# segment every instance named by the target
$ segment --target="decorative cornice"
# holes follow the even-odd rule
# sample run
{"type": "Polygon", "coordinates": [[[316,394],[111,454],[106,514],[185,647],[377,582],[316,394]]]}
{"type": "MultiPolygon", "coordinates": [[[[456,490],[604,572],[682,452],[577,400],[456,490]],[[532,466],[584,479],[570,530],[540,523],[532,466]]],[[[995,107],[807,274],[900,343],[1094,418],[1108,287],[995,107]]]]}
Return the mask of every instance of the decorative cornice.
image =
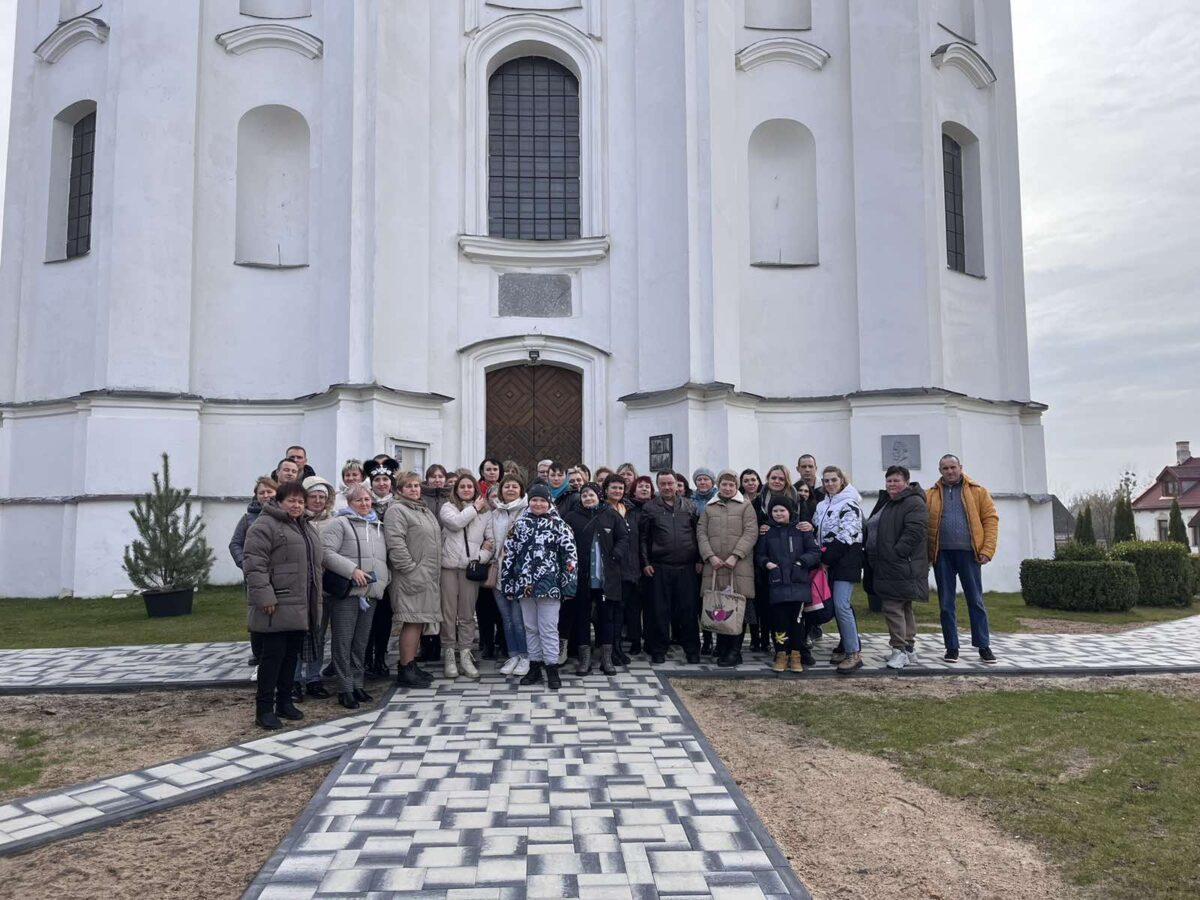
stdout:
{"type": "Polygon", "coordinates": [[[296,27],[272,22],[246,26],[223,33],[216,37],[216,41],[229,53],[237,55],[256,50],[267,49],[283,49],[292,51],[310,59],[317,59],[323,56],[323,41],[315,36],[296,27]]]}
{"type": "Polygon", "coordinates": [[[564,241],[525,241],[473,235],[460,235],[459,247],[465,257],[473,262],[512,266],[539,267],[559,267],[567,265],[585,265],[597,263],[607,257],[610,246],[608,237],[590,237],[564,241]]]}
{"type": "Polygon", "coordinates": [[[730,398],[747,400],[759,405],[793,405],[840,404],[847,408],[852,405],[886,405],[899,401],[910,401],[940,403],[949,402],[967,402],[1017,410],[1024,413],[1039,415],[1048,409],[1047,405],[1029,400],[997,400],[975,397],[960,392],[934,387],[900,388],[856,391],[842,394],[801,397],[797,396],[765,396],[737,390],[734,384],[715,382],[701,384],[690,382],[672,388],[632,393],[619,397],[617,401],[641,408],[665,405],[685,398],[707,400],[730,398]]]}
{"type": "Polygon", "coordinates": [[[938,47],[931,55],[935,67],[940,69],[946,66],[951,66],[963,72],[977,89],[984,89],[995,83],[997,79],[994,71],[984,58],[972,47],[962,41],[954,41],[938,47]]]}
{"type": "Polygon", "coordinates": [[[33,51],[44,63],[54,64],[75,46],[86,41],[94,41],[102,44],[107,41],[110,29],[108,25],[100,19],[85,15],[62,22],[33,51]]]}
{"type": "Polygon", "coordinates": [[[736,53],[735,58],[736,67],[742,71],[748,71],[770,62],[782,62],[789,63],[816,71],[821,70],[830,58],[829,53],[815,44],[793,37],[779,36],[761,40],[749,45],[736,53]]]}

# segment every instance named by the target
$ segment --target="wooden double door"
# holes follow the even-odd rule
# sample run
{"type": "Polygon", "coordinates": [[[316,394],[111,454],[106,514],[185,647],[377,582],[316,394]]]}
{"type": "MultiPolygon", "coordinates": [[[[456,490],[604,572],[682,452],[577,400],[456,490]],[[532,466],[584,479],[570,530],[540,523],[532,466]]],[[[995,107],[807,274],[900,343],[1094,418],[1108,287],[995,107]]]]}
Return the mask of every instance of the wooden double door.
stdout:
{"type": "Polygon", "coordinates": [[[511,459],[524,466],[532,479],[539,459],[551,458],[569,465],[582,461],[582,375],[574,370],[547,364],[511,366],[492,370],[486,374],[486,455],[504,460],[511,459]]]}

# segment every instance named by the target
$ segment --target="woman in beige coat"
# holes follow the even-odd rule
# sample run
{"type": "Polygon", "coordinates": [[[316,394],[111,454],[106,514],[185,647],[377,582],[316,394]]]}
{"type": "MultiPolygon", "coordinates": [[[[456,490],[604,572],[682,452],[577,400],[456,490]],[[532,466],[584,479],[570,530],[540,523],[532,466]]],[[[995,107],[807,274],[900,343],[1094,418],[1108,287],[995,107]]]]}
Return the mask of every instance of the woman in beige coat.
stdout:
{"type": "MultiPolygon", "coordinates": [[[[733,590],[750,600],[755,597],[754,551],[758,536],[758,521],[755,509],[738,490],[738,475],[731,470],[722,470],[717,477],[718,494],[704,506],[696,528],[700,554],[704,561],[703,584],[705,588],[712,586],[715,573],[717,590],[723,590],[732,583],[733,590]]],[[[741,648],[743,635],[718,635],[716,649],[719,667],[732,667],[742,663],[741,648]]]]}
{"type": "Polygon", "coordinates": [[[486,497],[479,494],[473,475],[469,472],[457,476],[452,485],[450,500],[440,508],[439,517],[443,528],[441,586],[441,605],[442,609],[441,640],[444,674],[446,678],[457,678],[460,666],[463,675],[469,678],[479,678],[471,653],[477,633],[475,611],[479,584],[466,578],[467,563],[475,559],[486,564],[491,559],[493,542],[487,538],[487,527],[490,521],[490,506],[486,497]]]}
{"type": "Polygon", "coordinates": [[[437,520],[422,499],[420,476],[414,472],[405,472],[397,477],[400,495],[389,507],[384,518],[384,533],[388,565],[392,579],[389,587],[394,625],[399,635],[399,657],[397,683],[406,687],[428,687],[434,679],[416,664],[422,631],[427,623],[441,622],[440,583],[441,561],[441,530],[437,520]]]}

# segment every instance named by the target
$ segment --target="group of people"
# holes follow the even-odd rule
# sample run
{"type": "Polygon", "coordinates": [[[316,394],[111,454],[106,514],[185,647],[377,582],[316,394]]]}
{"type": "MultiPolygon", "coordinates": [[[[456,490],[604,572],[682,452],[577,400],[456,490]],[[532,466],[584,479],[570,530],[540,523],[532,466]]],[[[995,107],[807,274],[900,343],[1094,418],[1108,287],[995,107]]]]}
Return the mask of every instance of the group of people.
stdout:
{"type": "Polygon", "coordinates": [[[561,686],[560,667],[575,658],[575,675],[612,674],[644,651],[652,664],[664,663],[675,644],[690,665],[714,655],[719,667],[740,666],[747,631],[751,650],[771,653],[774,672],[800,672],[816,662],[811,651],[824,623],[835,622],[840,639],[829,661],[847,675],[864,665],[851,593],[859,581],[885,614],[892,651],[886,665],[899,669],[916,662],[914,602],[928,599],[928,570],[934,568],[947,661],[957,660],[956,581],[966,594],[973,643],[984,662],[993,662],[980,573],[997,548],[998,515],[986,489],[966,476],[956,455],[941,458],[939,481],[924,491],[904,466],[891,465],[872,511],[838,466],[819,467],[811,453],[800,456],[796,481],[785,464],[766,471],[696,468],[690,484],[679,472],[640,474],[629,462],[613,469],[542,460],[530,478],[515,462],[486,458],[473,470],[430,465],[423,474],[405,471],[387,455],[345,462],[338,486],[313,472],[303,447],[292,446],[270,476],[261,476],[229,547],[246,580],[253,663],[257,668],[256,722],[268,730],[304,716],[296,704],[308,697],[330,697],[322,677],[336,678],[338,702],[349,710],[370,699],[366,679],[392,675],[386,659],[391,637],[399,638],[395,680],[403,687],[429,686],[434,676],[420,664],[440,660],[443,678],[479,678],[474,648],[486,659],[505,658],[498,671],[527,685],[561,686]],[[745,599],[743,632],[717,635],[700,625],[704,590],[745,599]],[[332,659],[322,669],[327,635],[332,659]]]}

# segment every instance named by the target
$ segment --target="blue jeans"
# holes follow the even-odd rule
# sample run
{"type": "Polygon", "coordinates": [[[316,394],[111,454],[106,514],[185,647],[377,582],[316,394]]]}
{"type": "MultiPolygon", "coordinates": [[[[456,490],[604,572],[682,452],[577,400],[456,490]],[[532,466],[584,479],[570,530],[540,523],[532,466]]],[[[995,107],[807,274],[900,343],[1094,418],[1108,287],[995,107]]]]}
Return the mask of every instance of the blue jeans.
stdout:
{"type": "Polygon", "coordinates": [[[860,643],[853,611],[851,605],[851,597],[854,583],[846,581],[833,581],[831,585],[832,598],[834,603],[834,613],[841,639],[843,651],[848,654],[860,651],[860,643]]]}
{"type": "Polygon", "coordinates": [[[495,599],[501,622],[507,648],[510,656],[528,656],[528,650],[521,605],[519,601],[509,598],[498,591],[494,591],[495,599]]]}
{"type": "Polygon", "coordinates": [[[990,638],[987,614],[982,595],[981,567],[972,550],[951,550],[943,549],[938,552],[934,567],[934,575],[939,598],[941,624],[945,646],[949,650],[959,650],[959,642],[956,615],[956,578],[960,581],[967,604],[970,622],[972,645],[978,648],[990,647],[990,638]]]}

